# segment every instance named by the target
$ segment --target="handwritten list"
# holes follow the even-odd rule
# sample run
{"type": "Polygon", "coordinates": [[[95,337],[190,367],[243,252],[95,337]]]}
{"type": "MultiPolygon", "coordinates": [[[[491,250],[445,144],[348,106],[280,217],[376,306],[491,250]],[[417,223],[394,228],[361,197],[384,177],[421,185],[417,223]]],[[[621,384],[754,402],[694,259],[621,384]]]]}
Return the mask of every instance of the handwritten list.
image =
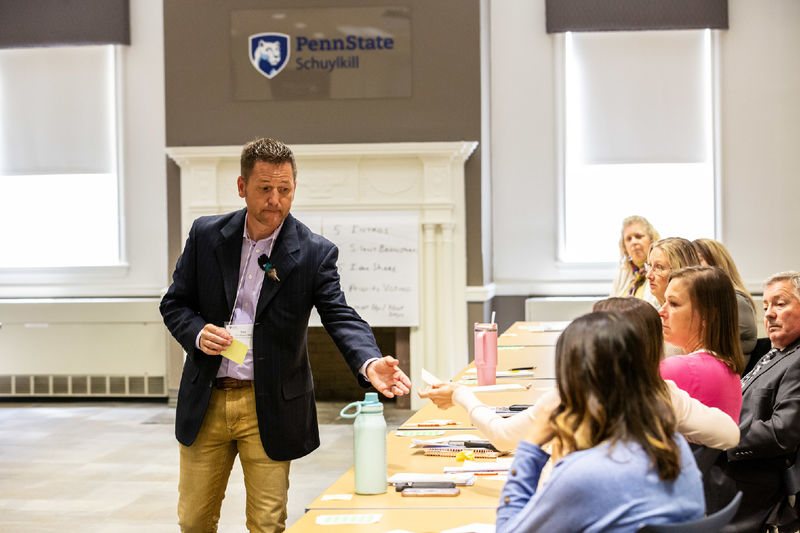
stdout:
{"type": "Polygon", "coordinates": [[[418,218],[412,215],[346,216],[336,216],[323,218],[322,234],[337,245],[340,253],[338,263],[342,286],[349,304],[372,326],[418,326],[418,218]]]}
{"type": "MultiPolygon", "coordinates": [[[[311,229],[335,243],[339,250],[338,266],[342,287],[348,303],[373,327],[411,327],[419,325],[418,281],[419,255],[419,217],[414,213],[404,214],[364,213],[355,214],[296,214],[311,229]]],[[[320,320],[315,311],[310,320],[310,325],[320,325],[320,320]]]]}

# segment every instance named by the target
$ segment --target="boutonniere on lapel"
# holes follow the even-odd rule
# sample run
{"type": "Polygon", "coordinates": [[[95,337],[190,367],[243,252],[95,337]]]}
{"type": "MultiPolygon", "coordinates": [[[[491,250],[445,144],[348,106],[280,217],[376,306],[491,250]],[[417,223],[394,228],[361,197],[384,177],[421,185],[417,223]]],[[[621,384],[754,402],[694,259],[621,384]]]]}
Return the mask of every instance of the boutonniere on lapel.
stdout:
{"type": "Polygon", "coordinates": [[[277,274],[277,272],[273,264],[269,260],[268,256],[266,254],[262,254],[258,259],[258,263],[259,267],[265,271],[267,276],[275,282],[279,282],[280,280],[277,274]]]}

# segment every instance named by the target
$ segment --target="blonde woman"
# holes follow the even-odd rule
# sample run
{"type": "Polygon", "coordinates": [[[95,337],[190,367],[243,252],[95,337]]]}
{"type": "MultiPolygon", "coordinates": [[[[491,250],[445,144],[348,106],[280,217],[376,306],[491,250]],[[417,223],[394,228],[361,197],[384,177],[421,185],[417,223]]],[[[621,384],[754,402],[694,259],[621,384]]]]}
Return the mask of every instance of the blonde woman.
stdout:
{"type": "Polygon", "coordinates": [[[630,296],[655,303],[654,299],[650,293],[644,267],[651,244],[659,240],[659,234],[648,220],[642,216],[634,215],[623,219],[619,246],[621,257],[618,271],[609,296],[621,297],[630,296]]]}
{"type": "Polygon", "coordinates": [[[730,278],[735,291],[738,307],[740,341],[746,365],[757,341],[757,330],[755,314],[755,304],[750,294],[745,287],[738,270],[730,254],[723,244],[711,239],[696,239],[692,243],[703,265],[720,267],[730,278]]]}
{"type": "Polygon", "coordinates": [[[686,239],[675,237],[670,237],[654,242],[650,247],[646,269],[650,290],[657,302],[656,308],[660,308],[665,303],[665,294],[671,272],[684,267],[700,265],[700,260],[691,242],[686,239]]]}

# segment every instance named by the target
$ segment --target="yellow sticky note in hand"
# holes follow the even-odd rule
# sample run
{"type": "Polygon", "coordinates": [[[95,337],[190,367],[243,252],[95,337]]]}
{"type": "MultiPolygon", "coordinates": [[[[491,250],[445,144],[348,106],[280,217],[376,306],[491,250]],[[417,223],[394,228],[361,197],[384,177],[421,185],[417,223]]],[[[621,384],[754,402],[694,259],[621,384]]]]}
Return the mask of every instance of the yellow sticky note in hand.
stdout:
{"type": "Polygon", "coordinates": [[[248,349],[247,345],[233,338],[231,345],[225,350],[221,352],[221,355],[235,362],[240,365],[243,364],[248,349]]]}

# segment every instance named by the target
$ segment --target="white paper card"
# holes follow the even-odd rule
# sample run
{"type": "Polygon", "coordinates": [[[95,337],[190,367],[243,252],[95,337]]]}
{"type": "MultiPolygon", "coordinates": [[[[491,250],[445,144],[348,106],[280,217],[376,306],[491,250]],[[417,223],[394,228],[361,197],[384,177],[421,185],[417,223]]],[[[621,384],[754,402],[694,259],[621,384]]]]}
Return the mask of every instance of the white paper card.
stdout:
{"type": "Polygon", "coordinates": [[[316,524],[321,525],[361,524],[370,524],[379,522],[383,514],[376,513],[371,514],[354,514],[320,515],[316,517],[316,524]]]}
{"type": "Polygon", "coordinates": [[[495,533],[495,524],[474,523],[466,525],[451,529],[441,531],[440,533],[495,533]]]}
{"type": "Polygon", "coordinates": [[[252,346],[253,324],[226,324],[226,329],[233,337],[233,338],[246,345],[248,349],[252,346]]]}
{"type": "Polygon", "coordinates": [[[349,501],[353,498],[353,494],[324,494],[321,498],[322,501],[335,501],[339,500],[344,501],[349,501]]]}
{"type": "Polygon", "coordinates": [[[435,376],[424,368],[421,368],[421,377],[424,382],[429,385],[433,385],[443,383],[443,381],[435,376]]]}

